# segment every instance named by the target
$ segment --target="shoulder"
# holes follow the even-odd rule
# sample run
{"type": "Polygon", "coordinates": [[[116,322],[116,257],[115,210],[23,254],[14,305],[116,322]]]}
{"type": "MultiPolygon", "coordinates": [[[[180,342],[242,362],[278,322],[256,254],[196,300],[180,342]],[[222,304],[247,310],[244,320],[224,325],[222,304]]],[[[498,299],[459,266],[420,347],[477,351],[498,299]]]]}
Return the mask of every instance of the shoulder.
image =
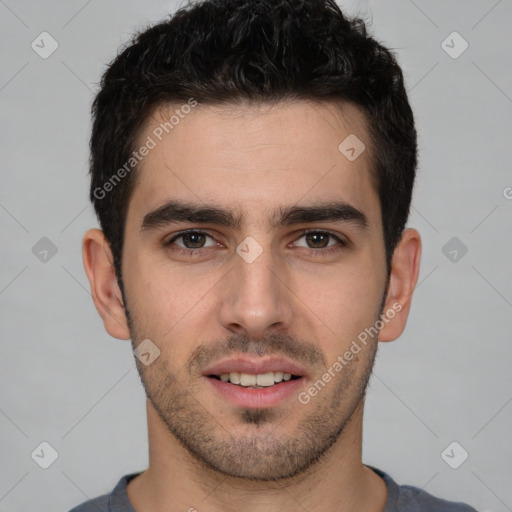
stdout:
{"type": "Polygon", "coordinates": [[[380,476],[385,481],[388,493],[384,512],[477,512],[474,508],[467,504],[461,502],[449,501],[435,496],[417,487],[410,485],[400,485],[395,482],[391,476],[383,471],[372,466],[366,465],[380,476]]]}
{"type": "Polygon", "coordinates": [[[109,495],[104,495],[84,502],[78,505],[69,511],[70,512],[108,512],[109,508],[109,495]]]}
{"type": "Polygon", "coordinates": [[[396,510],[402,512],[477,512],[474,508],[469,505],[462,502],[449,501],[432,495],[423,490],[413,486],[407,485],[401,485],[399,488],[399,496],[396,510]]]}
{"type": "Polygon", "coordinates": [[[140,474],[140,472],[123,475],[112,491],[112,492],[84,502],[78,505],[68,512],[135,512],[135,511],[129,500],[127,493],[127,485],[131,479],[140,474]]]}

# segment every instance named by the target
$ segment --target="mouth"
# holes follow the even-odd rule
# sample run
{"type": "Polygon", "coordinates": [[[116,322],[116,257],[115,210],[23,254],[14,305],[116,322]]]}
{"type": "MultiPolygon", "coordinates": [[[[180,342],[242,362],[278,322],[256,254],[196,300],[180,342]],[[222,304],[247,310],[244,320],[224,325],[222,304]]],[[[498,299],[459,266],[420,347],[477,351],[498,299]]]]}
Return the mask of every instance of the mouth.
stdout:
{"type": "Polygon", "coordinates": [[[302,378],[300,377],[302,376],[280,371],[255,374],[241,372],[222,373],[219,375],[212,374],[207,376],[214,379],[241,387],[246,388],[260,389],[278,385],[278,384],[302,378]]]}
{"type": "Polygon", "coordinates": [[[202,375],[211,386],[217,396],[237,406],[247,408],[254,408],[273,407],[283,403],[286,399],[299,392],[305,381],[307,375],[305,369],[285,359],[279,358],[266,359],[262,358],[254,359],[237,358],[224,361],[206,370],[202,375]]]}

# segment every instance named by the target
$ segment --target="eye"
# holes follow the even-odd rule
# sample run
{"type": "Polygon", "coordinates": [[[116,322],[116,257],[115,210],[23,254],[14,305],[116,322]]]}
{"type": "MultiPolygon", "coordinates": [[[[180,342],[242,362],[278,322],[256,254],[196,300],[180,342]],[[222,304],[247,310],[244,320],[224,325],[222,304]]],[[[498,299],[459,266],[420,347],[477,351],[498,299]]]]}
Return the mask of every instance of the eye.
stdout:
{"type": "MultiPolygon", "coordinates": [[[[303,232],[302,234],[293,245],[299,247],[305,247],[310,255],[316,256],[329,254],[341,250],[349,244],[338,236],[328,231],[311,229],[303,232]],[[305,245],[298,243],[301,239],[305,239],[305,245]]],[[[214,240],[212,236],[203,231],[192,229],[176,234],[166,242],[164,242],[164,246],[175,252],[181,253],[187,255],[201,254],[203,250],[205,250],[211,247],[219,246],[219,243],[214,240]],[[207,239],[212,241],[207,245],[207,239]]]]}
{"type": "Polygon", "coordinates": [[[207,247],[215,246],[217,244],[210,235],[202,231],[194,230],[189,230],[177,234],[167,241],[164,245],[169,246],[174,250],[189,254],[207,247]],[[213,242],[209,245],[205,245],[206,240],[208,237],[213,242]],[[176,241],[182,239],[182,243],[176,243],[176,241]]]}
{"type": "Polygon", "coordinates": [[[295,245],[308,248],[311,254],[316,253],[330,253],[341,249],[347,246],[347,243],[338,236],[328,231],[308,230],[302,234],[302,236],[297,240],[305,239],[306,245],[302,245],[295,242],[295,245]],[[330,238],[333,243],[328,243],[330,238]]]}

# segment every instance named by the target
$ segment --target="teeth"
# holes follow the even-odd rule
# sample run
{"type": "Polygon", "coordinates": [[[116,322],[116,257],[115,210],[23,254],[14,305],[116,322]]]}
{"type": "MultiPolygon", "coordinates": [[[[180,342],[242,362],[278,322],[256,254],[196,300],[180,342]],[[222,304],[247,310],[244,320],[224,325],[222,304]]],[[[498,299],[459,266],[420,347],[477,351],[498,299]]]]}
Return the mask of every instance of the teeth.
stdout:
{"type": "Polygon", "coordinates": [[[241,373],[240,376],[240,384],[243,386],[252,386],[256,385],[257,377],[256,375],[241,373]]]}
{"type": "Polygon", "coordinates": [[[236,384],[240,384],[240,373],[236,372],[233,372],[229,373],[229,379],[231,383],[236,384]]]}
{"type": "Polygon", "coordinates": [[[277,371],[275,372],[269,372],[262,374],[257,374],[257,375],[240,372],[236,372],[224,373],[219,376],[221,381],[239,385],[246,387],[252,387],[256,386],[261,387],[268,387],[283,381],[290,381],[292,374],[277,371]]]}
{"type": "Polygon", "coordinates": [[[274,385],[274,375],[273,371],[268,373],[262,374],[258,374],[256,377],[256,381],[257,385],[265,387],[274,385]]]}

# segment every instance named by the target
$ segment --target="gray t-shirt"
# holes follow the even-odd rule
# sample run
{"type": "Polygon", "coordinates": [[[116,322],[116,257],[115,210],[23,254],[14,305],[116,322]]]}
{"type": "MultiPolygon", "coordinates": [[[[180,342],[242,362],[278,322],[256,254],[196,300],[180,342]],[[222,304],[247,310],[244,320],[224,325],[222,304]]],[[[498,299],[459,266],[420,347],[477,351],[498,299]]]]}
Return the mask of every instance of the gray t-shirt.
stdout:
{"type": "MultiPolygon", "coordinates": [[[[384,479],[388,493],[384,512],[478,512],[473,508],[465,503],[448,501],[435,497],[419,488],[407,485],[399,485],[386,473],[374,467],[366,465],[384,479]]],[[[128,499],[126,490],[128,482],[141,473],[132,473],[121,478],[111,493],[83,503],[74,508],[69,512],[136,512],[128,499]]]]}

